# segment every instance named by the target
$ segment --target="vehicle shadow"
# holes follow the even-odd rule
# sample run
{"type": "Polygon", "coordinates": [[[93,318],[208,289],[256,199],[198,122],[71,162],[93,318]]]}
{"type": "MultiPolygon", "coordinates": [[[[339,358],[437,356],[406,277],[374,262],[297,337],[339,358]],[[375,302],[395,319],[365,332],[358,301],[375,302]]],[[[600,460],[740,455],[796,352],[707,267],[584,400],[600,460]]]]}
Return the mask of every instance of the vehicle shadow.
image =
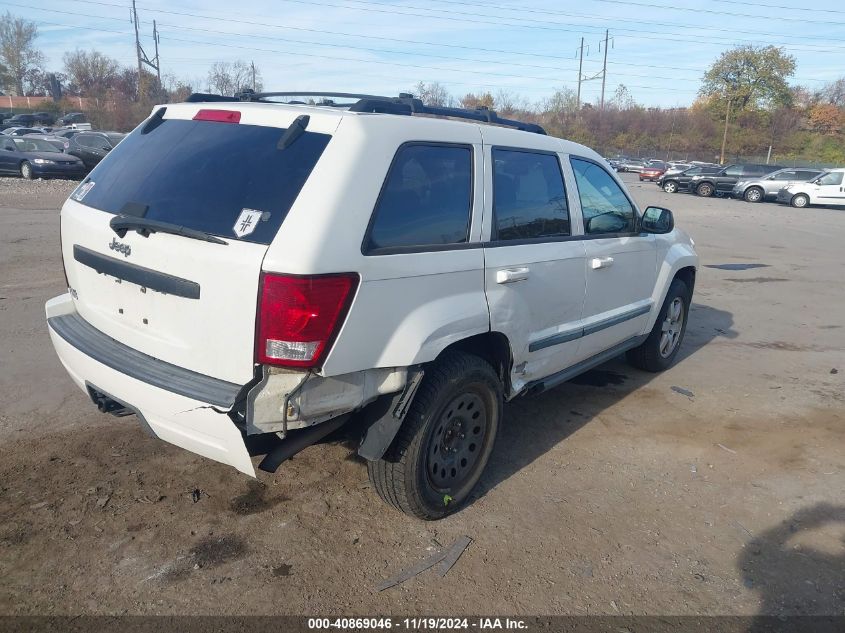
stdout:
{"type": "MultiPolygon", "coordinates": [[[[470,502],[481,497],[501,483],[533,462],[591,421],[603,411],[649,383],[656,375],[630,367],[626,362],[621,356],[570,381],[539,395],[517,399],[505,405],[504,420],[493,455],[470,502]]],[[[676,363],[681,363],[717,337],[735,338],[738,334],[732,329],[733,317],[731,313],[704,304],[692,303],[688,327],[676,363]]]]}
{"type": "MultiPolygon", "coordinates": [[[[753,537],[742,550],[737,559],[737,566],[742,575],[745,586],[759,593],[761,602],[759,613],[747,630],[754,633],[772,630],[773,621],[789,622],[783,619],[789,616],[836,616],[840,629],[845,617],[845,506],[821,503],[800,510],[778,525],[753,537]]],[[[806,630],[833,631],[834,618],[805,622],[806,630]]]]}

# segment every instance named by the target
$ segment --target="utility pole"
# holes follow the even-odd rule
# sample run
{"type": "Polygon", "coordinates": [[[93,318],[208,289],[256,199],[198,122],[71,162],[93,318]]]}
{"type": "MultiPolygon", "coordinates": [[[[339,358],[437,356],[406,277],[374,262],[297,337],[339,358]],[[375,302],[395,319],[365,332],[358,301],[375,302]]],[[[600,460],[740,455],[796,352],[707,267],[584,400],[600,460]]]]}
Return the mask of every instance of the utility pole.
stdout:
{"type": "Polygon", "coordinates": [[[604,107],[605,93],[606,80],[607,60],[608,50],[609,34],[609,30],[606,30],[605,44],[604,51],[604,58],[602,76],[601,103],[600,109],[603,111],[604,107]]]}
{"type": "Polygon", "coordinates": [[[138,65],[138,100],[142,99],[144,95],[143,74],[143,65],[145,64],[156,70],[158,82],[158,93],[161,89],[161,81],[159,57],[158,50],[159,36],[155,21],[153,21],[153,35],[155,46],[155,55],[153,60],[149,59],[142,47],[139,36],[138,19],[135,0],[132,0],[132,19],[134,26],[137,61],[138,65]]]}
{"type": "Polygon", "coordinates": [[[577,104],[576,111],[580,111],[581,95],[582,72],[583,60],[584,43],[584,39],[582,36],[581,41],[580,50],[579,67],[578,76],[577,99],[577,104]]]}
{"type": "Polygon", "coordinates": [[[254,93],[256,90],[256,73],[254,61],[251,61],[252,83],[252,89],[254,93]]]}
{"type": "Polygon", "coordinates": [[[159,42],[159,35],[157,29],[156,22],[157,21],[153,20],[153,35],[155,46],[155,56],[154,61],[157,74],[158,90],[160,96],[162,92],[161,73],[160,71],[159,54],[158,46],[159,42]]]}
{"type": "Polygon", "coordinates": [[[720,160],[720,164],[724,165],[725,159],[726,142],[727,138],[732,97],[730,95],[728,98],[723,139],[721,149],[720,160]]]}
{"type": "Polygon", "coordinates": [[[134,25],[135,37],[135,42],[138,70],[138,78],[137,96],[140,101],[142,94],[142,85],[141,81],[142,73],[142,51],[139,38],[138,21],[135,0],[132,0],[132,20],[134,25]]]}

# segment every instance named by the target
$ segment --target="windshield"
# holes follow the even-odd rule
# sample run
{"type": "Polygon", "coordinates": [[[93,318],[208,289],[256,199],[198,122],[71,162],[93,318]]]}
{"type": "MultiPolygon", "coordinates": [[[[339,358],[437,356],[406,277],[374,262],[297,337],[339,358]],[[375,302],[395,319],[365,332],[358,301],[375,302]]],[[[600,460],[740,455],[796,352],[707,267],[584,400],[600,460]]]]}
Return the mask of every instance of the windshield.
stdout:
{"type": "Polygon", "coordinates": [[[108,134],[108,133],[104,135],[108,139],[112,146],[116,146],[123,138],[125,138],[126,134],[108,134]]]}
{"type": "Polygon", "coordinates": [[[57,148],[47,141],[42,139],[35,139],[23,137],[24,138],[15,138],[14,141],[18,151],[25,152],[44,152],[61,153],[57,148]]]}
{"type": "Polygon", "coordinates": [[[143,125],[124,138],[94,170],[71,197],[80,203],[115,214],[126,213],[125,208],[136,209],[131,215],[141,215],[146,219],[171,223],[226,238],[267,244],[271,242],[330,139],[329,135],[306,132],[287,148],[279,150],[278,142],[286,130],[274,127],[174,119],[165,119],[145,134],[143,125]]]}

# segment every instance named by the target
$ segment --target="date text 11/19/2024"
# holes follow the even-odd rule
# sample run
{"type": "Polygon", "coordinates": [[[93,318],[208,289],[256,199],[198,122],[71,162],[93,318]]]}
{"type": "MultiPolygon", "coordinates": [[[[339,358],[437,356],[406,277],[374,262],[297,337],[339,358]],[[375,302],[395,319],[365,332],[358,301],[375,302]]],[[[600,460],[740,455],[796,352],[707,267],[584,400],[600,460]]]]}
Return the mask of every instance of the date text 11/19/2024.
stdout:
{"type": "Polygon", "coordinates": [[[511,618],[483,617],[475,619],[465,618],[425,617],[404,618],[376,617],[371,618],[361,617],[353,618],[309,618],[307,622],[308,628],[314,630],[376,630],[380,629],[429,630],[455,629],[502,630],[527,630],[527,625],[524,620],[511,618]]]}

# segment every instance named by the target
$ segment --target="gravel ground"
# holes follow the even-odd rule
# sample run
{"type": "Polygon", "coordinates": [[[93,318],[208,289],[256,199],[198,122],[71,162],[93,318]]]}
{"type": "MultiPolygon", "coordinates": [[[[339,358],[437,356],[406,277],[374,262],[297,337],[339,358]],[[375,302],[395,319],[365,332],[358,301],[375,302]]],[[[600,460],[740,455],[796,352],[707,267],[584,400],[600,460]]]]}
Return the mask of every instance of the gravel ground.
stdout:
{"type": "Polygon", "coordinates": [[[617,360],[540,396],[508,404],[501,438],[474,502],[457,515],[436,523],[417,522],[386,507],[370,491],[365,468],[347,442],[314,445],[273,474],[253,479],[144,435],[135,419],[102,416],[72,384],[52,352],[43,321],[43,301],[63,291],[56,209],[75,183],[0,181],[0,614],[472,614],[845,614],[845,395],[845,299],[842,292],[844,212],[827,209],[794,209],[668,194],[626,177],[637,200],[675,209],[677,222],[694,236],[703,264],[679,364],[661,375],[644,374],[617,360]],[[474,541],[444,579],[431,571],[379,593],[375,585],[465,534],[474,541]],[[758,264],[749,270],[726,270],[724,264],[758,264]]]}
{"type": "Polygon", "coordinates": [[[28,180],[17,177],[0,177],[0,206],[9,208],[26,209],[59,209],[64,201],[78,184],[79,180],[46,179],[28,180]]]}

